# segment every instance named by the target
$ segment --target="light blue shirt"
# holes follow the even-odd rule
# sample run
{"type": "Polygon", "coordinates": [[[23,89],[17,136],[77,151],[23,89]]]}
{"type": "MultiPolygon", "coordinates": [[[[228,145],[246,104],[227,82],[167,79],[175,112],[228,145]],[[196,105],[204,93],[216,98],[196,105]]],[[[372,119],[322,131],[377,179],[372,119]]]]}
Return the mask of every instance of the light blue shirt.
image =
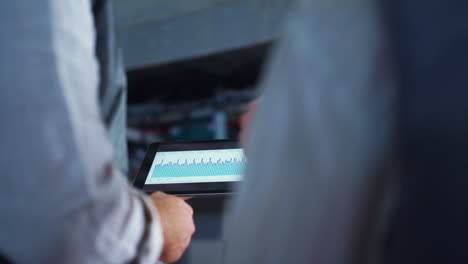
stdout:
{"type": "Polygon", "coordinates": [[[0,1],[0,86],[2,91],[0,99],[0,144],[1,148],[0,161],[1,174],[0,193],[0,252],[16,263],[67,263],[71,264],[128,263],[134,261],[138,263],[155,263],[162,246],[162,238],[157,214],[153,207],[145,202],[147,198],[130,187],[125,178],[112,164],[113,151],[100,117],[97,98],[98,66],[95,56],[95,35],[90,3],[86,0],[37,0],[33,1],[0,1]]]}

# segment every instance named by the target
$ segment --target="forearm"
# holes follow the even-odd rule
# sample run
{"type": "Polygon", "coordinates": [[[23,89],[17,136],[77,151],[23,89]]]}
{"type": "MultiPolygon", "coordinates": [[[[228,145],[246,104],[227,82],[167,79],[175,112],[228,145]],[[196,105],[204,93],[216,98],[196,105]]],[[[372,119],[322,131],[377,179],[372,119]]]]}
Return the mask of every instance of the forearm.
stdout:
{"type": "Polygon", "coordinates": [[[5,1],[0,4],[0,33],[2,43],[0,71],[0,85],[4,94],[0,98],[0,116],[5,125],[2,129],[2,156],[0,166],[4,173],[0,187],[0,223],[0,251],[18,263],[126,263],[138,257],[142,263],[154,263],[161,247],[162,241],[156,213],[145,213],[143,200],[128,185],[124,177],[112,168],[112,149],[99,116],[97,98],[98,69],[94,53],[95,40],[89,2],[85,0],[41,0],[37,1],[5,1]]]}

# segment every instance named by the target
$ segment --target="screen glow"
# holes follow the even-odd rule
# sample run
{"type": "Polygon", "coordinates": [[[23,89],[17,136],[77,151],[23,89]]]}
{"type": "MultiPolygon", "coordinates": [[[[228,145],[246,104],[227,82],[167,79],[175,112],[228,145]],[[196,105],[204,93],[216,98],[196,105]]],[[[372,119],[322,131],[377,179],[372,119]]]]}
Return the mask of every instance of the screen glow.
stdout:
{"type": "Polygon", "coordinates": [[[186,183],[219,182],[229,182],[241,180],[246,161],[242,149],[238,148],[234,149],[201,150],[191,151],[176,151],[158,152],[155,156],[145,184],[163,184],[186,183]]]}

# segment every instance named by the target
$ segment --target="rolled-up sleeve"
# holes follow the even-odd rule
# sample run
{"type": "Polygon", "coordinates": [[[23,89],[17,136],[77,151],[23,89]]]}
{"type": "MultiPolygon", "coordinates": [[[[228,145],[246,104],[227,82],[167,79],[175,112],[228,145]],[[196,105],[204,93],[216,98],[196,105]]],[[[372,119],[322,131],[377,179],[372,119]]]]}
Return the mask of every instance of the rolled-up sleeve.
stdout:
{"type": "Polygon", "coordinates": [[[112,150],[99,114],[97,97],[98,69],[94,51],[95,35],[89,0],[37,0],[33,1],[1,1],[0,6],[0,80],[1,94],[0,98],[1,142],[0,166],[2,173],[0,188],[0,252],[16,263],[77,263],[81,264],[118,263],[155,263],[162,245],[162,236],[157,213],[146,196],[131,188],[124,177],[112,165],[112,150]]]}

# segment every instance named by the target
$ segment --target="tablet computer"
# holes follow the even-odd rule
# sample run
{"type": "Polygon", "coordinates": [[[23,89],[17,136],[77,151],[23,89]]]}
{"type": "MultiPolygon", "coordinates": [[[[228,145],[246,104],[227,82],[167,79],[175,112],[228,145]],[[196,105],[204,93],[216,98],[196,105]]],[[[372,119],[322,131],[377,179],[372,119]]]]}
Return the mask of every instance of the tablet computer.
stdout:
{"type": "Polygon", "coordinates": [[[245,156],[237,140],[210,140],[208,141],[172,142],[154,143],[150,145],[140,169],[134,182],[134,185],[145,192],[150,193],[157,191],[162,191],[166,193],[182,196],[189,195],[219,195],[233,193],[233,183],[241,181],[246,162],[245,156]]]}

